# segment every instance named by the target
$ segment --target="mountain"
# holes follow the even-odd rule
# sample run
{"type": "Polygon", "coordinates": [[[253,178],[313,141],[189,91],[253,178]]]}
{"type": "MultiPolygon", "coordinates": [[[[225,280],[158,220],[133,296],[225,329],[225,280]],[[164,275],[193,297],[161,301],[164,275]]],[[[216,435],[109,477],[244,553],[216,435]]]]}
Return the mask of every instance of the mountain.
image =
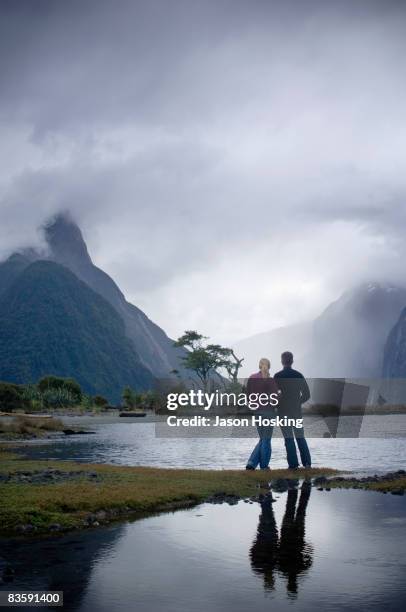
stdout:
{"type": "Polygon", "coordinates": [[[171,370],[176,369],[181,370],[181,363],[179,358],[185,354],[185,350],[173,347],[173,342],[160,327],[151,321],[139,308],[128,302],[117,285],[110,276],[93,264],[80,229],[66,214],[58,214],[45,227],[45,234],[51,260],[64,265],[96,292],[105,298],[117,312],[124,322],[126,335],[132,343],[143,364],[152,371],[155,376],[167,378],[171,370]]]}
{"type": "Polygon", "coordinates": [[[381,377],[385,343],[390,332],[406,304],[406,289],[389,284],[365,283],[345,292],[339,299],[328,306],[325,310],[314,322],[313,327],[312,350],[309,356],[309,367],[313,376],[326,377],[377,378],[381,377]]]}
{"type": "Polygon", "coordinates": [[[245,357],[243,376],[255,370],[260,356],[268,356],[271,360],[273,370],[279,368],[279,355],[284,350],[291,350],[294,354],[297,368],[304,371],[308,376],[317,377],[377,378],[381,376],[385,343],[389,334],[406,304],[406,289],[389,284],[365,283],[345,292],[340,298],[332,303],[312,322],[279,328],[235,343],[235,349],[239,357],[245,357]]]}
{"type": "Polygon", "coordinates": [[[243,367],[240,372],[240,377],[246,377],[257,370],[260,357],[268,357],[271,362],[271,371],[278,371],[281,367],[280,356],[283,351],[288,350],[293,352],[295,360],[295,364],[298,369],[305,368],[304,358],[311,342],[312,326],[312,322],[303,322],[303,323],[277,328],[268,332],[264,332],[239,341],[234,344],[234,348],[237,356],[244,357],[243,367]]]}
{"type": "Polygon", "coordinates": [[[50,261],[39,260],[32,262],[14,257],[0,266],[0,279],[9,281],[0,298],[0,379],[22,383],[36,382],[43,375],[52,374],[75,378],[89,394],[103,394],[112,401],[119,401],[124,385],[130,385],[137,389],[145,389],[152,386],[154,380],[150,370],[141,362],[130,340],[126,337],[124,323],[112,306],[64,266],[50,261]]]}
{"type": "Polygon", "coordinates": [[[402,311],[398,320],[390,332],[385,346],[383,368],[383,378],[406,378],[406,307],[402,311]]]}
{"type": "Polygon", "coordinates": [[[19,275],[31,262],[34,259],[23,253],[15,253],[8,258],[5,262],[0,263],[0,297],[12,284],[19,275]]]}

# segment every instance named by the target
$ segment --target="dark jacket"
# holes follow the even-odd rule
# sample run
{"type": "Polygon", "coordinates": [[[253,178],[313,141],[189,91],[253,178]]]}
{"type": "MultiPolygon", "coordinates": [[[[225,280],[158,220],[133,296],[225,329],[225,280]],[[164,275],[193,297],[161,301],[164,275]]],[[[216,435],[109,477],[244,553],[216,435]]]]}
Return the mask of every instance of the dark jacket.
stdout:
{"type": "Polygon", "coordinates": [[[284,416],[295,418],[300,418],[301,414],[301,405],[307,401],[310,397],[310,391],[307,382],[301,373],[286,365],[282,370],[276,373],[274,377],[281,392],[278,408],[278,414],[283,417],[284,416]]]}
{"type": "MultiPolygon", "coordinates": [[[[265,394],[269,395],[274,394],[278,394],[279,389],[275,380],[271,377],[263,378],[261,372],[253,373],[248,379],[246,387],[246,392],[247,396],[254,395],[265,394]]],[[[275,412],[275,407],[271,404],[264,406],[260,406],[255,410],[259,414],[267,415],[275,412]]]]}

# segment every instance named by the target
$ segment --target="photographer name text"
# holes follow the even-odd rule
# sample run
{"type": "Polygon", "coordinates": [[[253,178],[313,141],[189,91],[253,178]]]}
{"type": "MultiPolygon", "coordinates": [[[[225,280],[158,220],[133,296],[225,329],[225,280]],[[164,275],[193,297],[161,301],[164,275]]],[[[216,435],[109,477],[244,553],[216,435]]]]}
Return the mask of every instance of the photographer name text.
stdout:
{"type": "Polygon", "coordinates": [[[168,426],[175,427],[250,427],[254,426],[277,427],[285,427],[290,426],[298,428],[303,428],[303,418],[292,418],[276,416],[274,417],[265,417],[261,415],[253,415],[249,417],[221,417],[217,416],[213,418],[205,416],[196,415],[191,417],[186,417],[168,416],[166,421],[168,426]]]}

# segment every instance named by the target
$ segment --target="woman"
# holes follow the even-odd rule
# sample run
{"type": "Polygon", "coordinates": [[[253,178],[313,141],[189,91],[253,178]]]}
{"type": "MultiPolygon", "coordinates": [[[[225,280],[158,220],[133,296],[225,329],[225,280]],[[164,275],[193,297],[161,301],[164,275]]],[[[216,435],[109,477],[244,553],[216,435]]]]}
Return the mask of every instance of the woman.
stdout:
{"type": "MultiPolygon", "coordinates": [[[[273,430],[273,426],[266,426],[258,425],[257,428],[260,439],[251,454],[246,466],[246,470],[254,470],[259,464],[260,469],[268,470],[271,457],[271,441],[273,430]]],[[[278,387],[274,379],[270,375],[270,361],[266,358],[261,358],[259,362],[259,371],[251,375],[247,382],[247,390],[248,401],[251,394],[267,394],[268,396],[279,391],[278,387]]],[[[276,415],[275,408],[270,404],[265,407],[261,407],[259,411],[261,415],[273,419],[276,415]]]]}

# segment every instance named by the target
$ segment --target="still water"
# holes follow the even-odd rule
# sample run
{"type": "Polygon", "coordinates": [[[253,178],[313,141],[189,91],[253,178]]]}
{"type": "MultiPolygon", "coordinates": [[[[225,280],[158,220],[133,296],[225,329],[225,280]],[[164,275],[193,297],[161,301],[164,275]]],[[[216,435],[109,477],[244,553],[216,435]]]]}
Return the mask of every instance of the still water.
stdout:
{"type": "Polygon", "coordinates": [[[276,610],[368,611],[400,612],[406,605],[406,554],[404,537],[406,524],[406,498],[365,491],[318,491],[305,484],[275,497],[275,502],[264,505],[239,502],[237,506],[203,504],[189,510],[169,513],[90,532],[31,542],[1,542],[1,562],[11,563],[15,572],[14,582],[0,587],[4,589],[48,589],[64,591],[65,609],[75,612],[113,611],[166,612],[238,612],[276,610]]]}
{"type": "MultiPolygon", "coordinates": [[[[34,458],[69,460],[126,465],[146,465],[150,466],[213,469],[238,469],[243,468],[256,441],[256,437],[194,437],[183,438],[155,437],[155,423],[131,419],[109,419],[103,418],[89,419],[65,419],[67,426],[79,426],[95,431],[95,435],[85,435],[29,444],[20,450],[25,454],[34,458]]],[[[405,415],[390,415],[385,419],[371,417],[363,422],[359,438],[332,438],[310,437],[308,441],[312,454],[313,466],[331,467],[362,472],[382,472],[405,468],[406,448],[405,415]],[[383,437],[377,437],[384,422],[389,432],[383,437]]],[[[287,467],[283,439],[276,436],[281,433],[277,430],[272,442],[273,452],[270,467],[287,467]]],[[[312,429],[306,424],[306,431],[311,435],[312,429]]]]}

